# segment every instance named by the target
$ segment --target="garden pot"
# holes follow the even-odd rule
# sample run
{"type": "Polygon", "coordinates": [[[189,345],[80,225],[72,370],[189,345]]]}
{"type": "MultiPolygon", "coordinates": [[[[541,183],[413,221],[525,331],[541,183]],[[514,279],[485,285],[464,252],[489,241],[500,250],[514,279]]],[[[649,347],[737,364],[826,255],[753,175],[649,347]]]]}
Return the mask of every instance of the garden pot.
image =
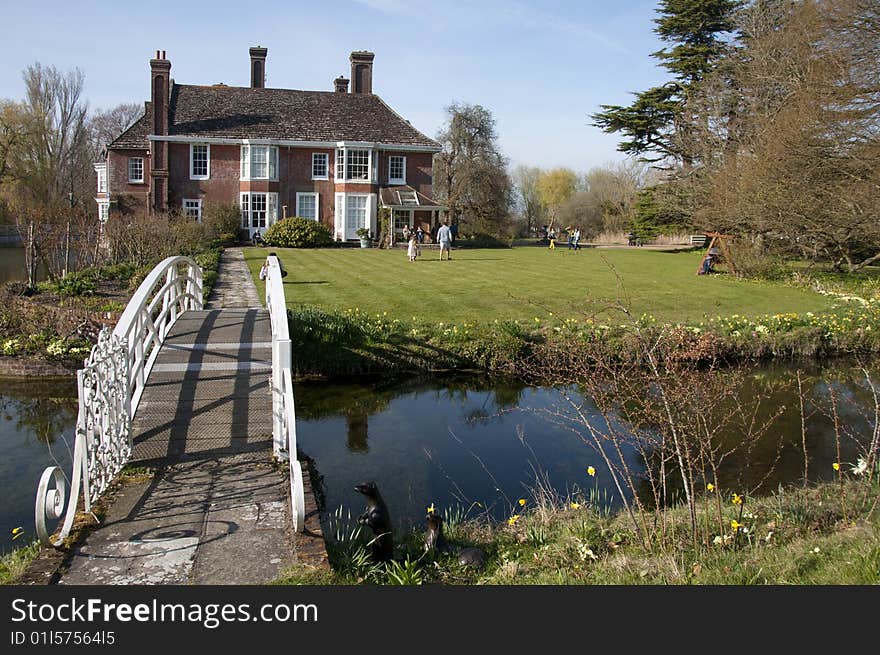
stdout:
{"type": "Polygon", "coordinates": [[[371,243],[369,238],[360,238],[360,247],[363,248],[369,248],[371,243]]]}

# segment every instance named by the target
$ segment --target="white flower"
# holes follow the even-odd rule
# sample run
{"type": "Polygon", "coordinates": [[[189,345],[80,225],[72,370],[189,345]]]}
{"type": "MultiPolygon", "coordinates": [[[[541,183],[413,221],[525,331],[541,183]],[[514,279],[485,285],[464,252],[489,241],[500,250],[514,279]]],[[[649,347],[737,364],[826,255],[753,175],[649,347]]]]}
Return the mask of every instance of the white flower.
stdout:
{"type": "Polygon", "coordinates": [[[855,475],[863,475],[867,470],[867,462],[863,457],[859,457],[856,464],[852,466],[850,470],[855,475]]]}

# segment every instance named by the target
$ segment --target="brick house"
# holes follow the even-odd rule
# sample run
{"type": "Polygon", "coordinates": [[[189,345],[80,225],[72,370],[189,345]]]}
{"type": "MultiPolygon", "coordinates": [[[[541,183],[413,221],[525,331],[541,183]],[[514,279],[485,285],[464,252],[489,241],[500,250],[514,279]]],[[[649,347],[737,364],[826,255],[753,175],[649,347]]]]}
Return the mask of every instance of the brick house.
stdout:
{"type": "Polygon", "coordinates": [[[96,163],[98,216],[105,221],[111,212],[176,210],[200,220],[204,206],[213,203],[235,203],[241,210],[242,237],[249,237],[287,216],[301,216],[322,222],[338,241],[357,239],[356,230],[366,225],[374,236],[378,233],[378,207],[389,207],[397,234],[406,225],[422,225],[427,231],[436,224],[441,208],[432,198],[432,160],[440,145],[414,128],[372,92],[374,53],[356,50],[350,54],[352,89],[344,76],[335,79],[333,92],[265,88],[266,48],[250,48],[251,87],[177,84],[170,76],[171,63],[161,50],[150,60],[151,94],[144,115],[107,147],[105,162],[96,163]]]}

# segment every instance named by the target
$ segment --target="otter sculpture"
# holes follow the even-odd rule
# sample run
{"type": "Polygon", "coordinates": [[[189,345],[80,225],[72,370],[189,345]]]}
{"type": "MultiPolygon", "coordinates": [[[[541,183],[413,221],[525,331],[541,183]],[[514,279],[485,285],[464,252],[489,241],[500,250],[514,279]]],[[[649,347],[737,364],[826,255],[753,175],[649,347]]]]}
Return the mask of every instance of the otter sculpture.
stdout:
{"type": "Polygon", "coordinates": [[[367,526],[372,530],[374,537],[370,543],[372,559],[377,562],[385,562],[391,560],[393,556],[393,542],[392,525],[388,510],[375,482],[370,481],[355,485],[355,490],[364,495],[367,501],[366,511],[358,519],[358,523],[367,526]]]}
{"type": "MultiPolygon", "coordinates": [[[[429,512],[427,516],[427,528],[424,540],[424,546],[426,551],[436,550],[441,553],[446,553],[450,551],[449,545],[445,538],[442,527],[443,521],[442,517],[434,512],[429,512]]],[[[458,556],[458,562],[460,566],[466,567],[470,566],[481,570],[486,565],[486,555],[482,549],[475,547],[468,547],[459,551],[458,556]]]]}

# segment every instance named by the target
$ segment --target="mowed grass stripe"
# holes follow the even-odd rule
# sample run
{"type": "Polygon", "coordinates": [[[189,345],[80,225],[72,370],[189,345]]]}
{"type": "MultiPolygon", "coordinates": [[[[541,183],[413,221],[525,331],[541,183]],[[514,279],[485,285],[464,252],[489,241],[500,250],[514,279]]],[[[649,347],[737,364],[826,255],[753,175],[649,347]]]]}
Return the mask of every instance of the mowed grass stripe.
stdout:
{"type": "MultiPolygon", "coordinates": [[[[697,322],[707,317],[736,314],[751,316],[788,312],[824,311],[831,307],[831,300],[814,292],[780,284],[739,280],[730,275],[696,276],[701,252],[668,253],[641,249],[583,249],[577,252],[559,248],[524,247],[515,249],[453,250],[452,262],[440,261],[437,250],[425,248],[417,262],[409,262],[404,250],[357,249],[274,249],[286,270],[285,289],[288,306],[313,305],[329,310],[359,309],[363,312],[408,320],[412,318],[440,322],[546,319],[549,312],[560,318],[598,314],[599,320],[620,321],[621,315],[600,311],[621,301],[637,316],[645,312],[662,321],[697,322]]],[[[245,248],[245,257],[262,297],[264,287],[257,277],[267,249],[245,248]]]]}

